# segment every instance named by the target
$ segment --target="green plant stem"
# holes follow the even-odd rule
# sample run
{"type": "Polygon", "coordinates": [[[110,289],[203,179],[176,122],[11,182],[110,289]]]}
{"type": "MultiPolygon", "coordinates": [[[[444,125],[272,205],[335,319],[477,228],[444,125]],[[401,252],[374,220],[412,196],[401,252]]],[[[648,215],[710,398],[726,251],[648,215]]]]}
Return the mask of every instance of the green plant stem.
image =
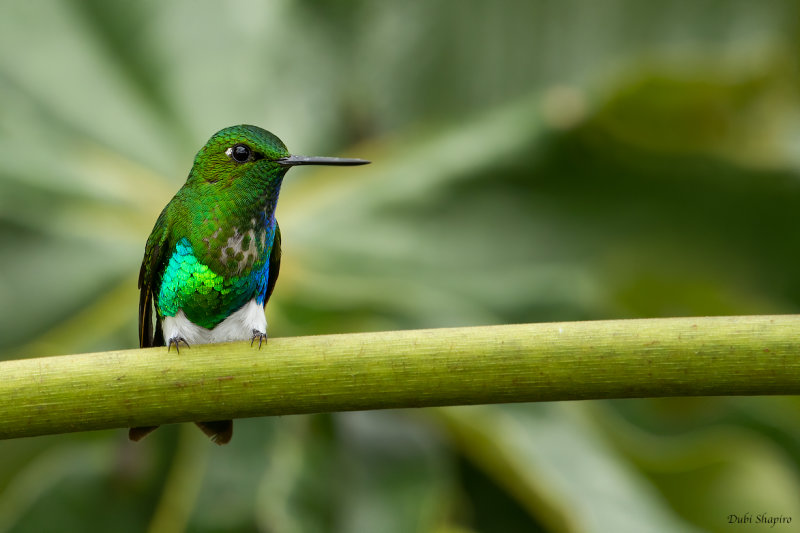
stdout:
{"type": "Polygon", "coordinates": [[[163,348],[117,351],[0,362],[0,438],[190,421],[336,411],[490,403],[590,399],[714,395],[767,395],[800,393],[800,316],[711,317],[555,323],[405,331],[271,339],[261,350],[245,342],[182,348],[180,353],[163,348]]]}

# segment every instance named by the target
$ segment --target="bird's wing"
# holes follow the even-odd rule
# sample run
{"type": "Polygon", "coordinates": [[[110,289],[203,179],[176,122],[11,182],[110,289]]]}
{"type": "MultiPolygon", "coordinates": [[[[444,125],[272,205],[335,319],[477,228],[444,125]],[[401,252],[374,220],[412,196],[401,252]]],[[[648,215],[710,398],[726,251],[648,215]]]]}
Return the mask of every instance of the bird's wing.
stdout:
{"type": "Polygon", "coordinates": [[[280,229],[276,220],[276,228],[272,247],[269,259],[269,270],[266,294],[264,301],[265,306],[273,291],[279,274],[281,258],[281,238],[280,229]]]}
{"type": "Polygon", "coordinates": [[[155,308],[154,295],[158,293],[160,282],[158,277],[167,259],[169,227],[165,210],[160,215],[147,242],[144,256],[139,275],[138,286],[140,290],[139,311],[139,337],[140,347],[164,346],[164,344],[160,321],[156,315],[154,320],[154,312],[155,308]]]}

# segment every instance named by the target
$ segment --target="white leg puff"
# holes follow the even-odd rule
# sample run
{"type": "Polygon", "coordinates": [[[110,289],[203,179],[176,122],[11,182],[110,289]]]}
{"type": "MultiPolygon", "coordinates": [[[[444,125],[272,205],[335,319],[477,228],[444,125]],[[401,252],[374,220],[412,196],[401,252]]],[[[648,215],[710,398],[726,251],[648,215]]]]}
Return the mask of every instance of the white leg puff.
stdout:
{"type": "Polygon", "coordinates": [[[266,333],[267,329],[267,323],[263,306],[257,303],[254,297],[241,308],[232,314],[215,327],[211,332],[211,338],[210,342],[214,343],[238,340],[251,340],[255,331],[266,333]]]}
{"type": "Polygon", "coordinates": [[[267,324],[263,306],[257,303],[254,297],[247,303],[220,323],[212,330],[206,329],[191,322],[180,309],[174,317],[164,317],[162,324],[165,344],[169,343],[170,339],[182,338],[190,345],[197,344],[216,343],[240,340],[251,340],[256,332],[266,334],[267,324]]]}

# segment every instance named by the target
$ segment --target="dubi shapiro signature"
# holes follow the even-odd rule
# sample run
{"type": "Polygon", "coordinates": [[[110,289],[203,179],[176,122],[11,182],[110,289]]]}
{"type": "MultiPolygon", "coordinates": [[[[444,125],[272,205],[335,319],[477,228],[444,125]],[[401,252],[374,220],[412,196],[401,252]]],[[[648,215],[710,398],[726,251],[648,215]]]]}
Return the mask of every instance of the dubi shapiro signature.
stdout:
{"type": "Polygon", "coordinates": [[[772,515],[765,513],[756,514],[747,512],[743,514],[738,514],[732,513],[727,516],[727,520],[728,524],[767,524],[773,527],[778,524],[792,524],[792,517],[784,515],[772,515]]]}

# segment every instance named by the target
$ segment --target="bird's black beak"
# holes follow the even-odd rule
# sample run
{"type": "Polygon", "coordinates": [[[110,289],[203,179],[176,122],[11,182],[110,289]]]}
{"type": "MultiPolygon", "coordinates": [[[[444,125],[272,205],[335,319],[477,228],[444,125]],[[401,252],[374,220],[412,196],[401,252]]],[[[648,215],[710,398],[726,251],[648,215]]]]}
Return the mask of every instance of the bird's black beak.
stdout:
{"type": "Polygon", "coordinates": [[[301,156],[302,155],[291,155],[289,156],[275,161],[279,164],[288,167],[302,165],[333,165],[350,166],[361,165],[371,163],[367,160],[331,157],[301,156]]]}

